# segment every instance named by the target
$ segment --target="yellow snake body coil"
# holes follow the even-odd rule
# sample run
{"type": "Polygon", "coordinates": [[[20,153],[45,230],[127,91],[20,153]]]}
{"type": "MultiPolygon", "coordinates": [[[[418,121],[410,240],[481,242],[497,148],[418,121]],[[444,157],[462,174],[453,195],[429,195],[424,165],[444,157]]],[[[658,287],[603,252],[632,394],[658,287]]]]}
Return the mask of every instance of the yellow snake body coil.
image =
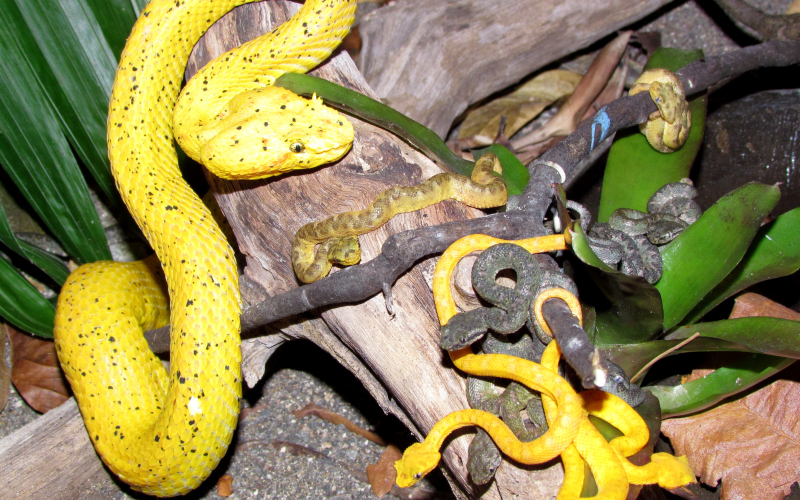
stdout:
{"type": "MultiPolygon", "coordinates": [[[[151,0],[136,23],[121,58],[112,92],[108,122],[108,145],[112,171],[121,196],[159,258],[168,285],[170,312],[155,259],[126,264],[105,262],[83,265],[70,276],[59,297],[54,331],[58,356],[78,401],[89,434],[105,464],[136,490],[159,496],[181,495],[199,486],[224,456],[236,426],[241,393],[238,277],[233,253],[207,208],[181,177],[173,140],[173,111],[190,51],[198,39],[219,17],[245,1],[151,0]],[[170,371],[168,375],[142,338],[142,331],[166,325],[168,314],[171,327],[170,371]]],[[[268,87],[277,75],[287,71],[305,72],[327,57],[352,25],[356,0],[309,0],[290,22],[267,35],[266,41],[252,42],[218,58],[186,87],[189,100],[175,111],[181,135],[192,134],[187,153],[196,158],[213,157],[214,170],[228,177],[249,178],[265,177],[338,159],[349,149],[353,134],[351,125],[316,99],[306,100],[283,91],[272,93],[256,87],[268,87]],[[267,154],[238,174],[234,167],[251,157],[254,142],[267,154]],[[277,136],[254,131],[252,115],[257,114],[262,128],[278,128],[277,136]],[[242,154],[228,143],[250,143],[242,154]],[[256,110],[246,111],[242,103],[256,103],[256,110]],[[268,110],[265,102],[278,102],[277,110],[268,110]],[[242,90],[251,91],[243,97],[232,97],[242,90]],[[228,154],[215,154],[222,147],[228,154]]]]}

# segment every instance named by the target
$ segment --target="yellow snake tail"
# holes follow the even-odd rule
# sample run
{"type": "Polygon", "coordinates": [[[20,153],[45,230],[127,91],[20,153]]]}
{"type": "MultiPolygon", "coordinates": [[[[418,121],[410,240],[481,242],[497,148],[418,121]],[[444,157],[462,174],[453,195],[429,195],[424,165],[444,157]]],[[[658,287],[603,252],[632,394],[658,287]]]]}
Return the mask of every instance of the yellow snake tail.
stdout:
{"type": "MultiPolygon", "coordinates": [[[[72,274],[59,297],[54,332],[59,359],[72,386],[93,443],[107,466],[136,490],[159,496],[181,495],[195,488],[211,473],[225,453],[236,428],[241,393],[238,277],[233,253],[207,208],[181,177],[173,137],[173,111],[190,51],[202,34],[221,16],[246,0],[151,0],[135,25],[121,58],[112,92],[108,122],[108,146],[112,172],[123,200],[155,251],[167,281],[170,300],[171,352],[169,375],[148,348],[141,331],[166,324],[167,300],[158,282],[159,267],[152,259],[129,264],[107,262],[84,265],[72,274]]],[[[313,24],[318,11],[351,21],[356,0],[336,1],[309,0],[298,15],[310,17],[297,22],[313,24]]],[[[280,72],[307,66],[305,52],[278,47],[276,58],[266,56],[274,51],[265,46],[261,65],[279,60],[280,72]]],[[[286,45],[314,46],[314,39],[303,38],[295,29],[286,45]]],[[[214,85],[217,92],[240,87],[235,80],[214,85]]],[[[248,82],[256,78],[248,72],[243,78],[248,82]]]]}

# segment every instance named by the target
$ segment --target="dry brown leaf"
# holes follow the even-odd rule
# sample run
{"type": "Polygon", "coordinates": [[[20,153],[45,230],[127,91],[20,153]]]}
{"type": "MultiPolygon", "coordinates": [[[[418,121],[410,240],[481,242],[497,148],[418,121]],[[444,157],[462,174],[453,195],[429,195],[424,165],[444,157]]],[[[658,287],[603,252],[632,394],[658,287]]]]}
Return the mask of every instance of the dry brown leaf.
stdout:
{"type": "Polygon", "coordinates": [[[389,445],[384,451],[376,464],[368,465],[366,469],[368,480],[371,486],[372,491],[379,499],[391,491],[396,480],[397,474],[394,464],[402,457],[402,453],[395,445],[389,445]]]}
{"type": "Polygon", "coordinates": [[[506,124],[504,132],[507,137],[511,136],[555,101],[572,93],[582,78],[580,74],[565,70],[551,70],[538,75],[510,94],[503,96],[475,109],[469,113],[460,127],[458,136],[459,140],[471,139],[477,145],[490,145],[498,133],[502,116],[506,116],[506,124]]]}
{"type": "Polygon", "coordinates": [[[734,402],[722,405],[707,412],[693,416],[666,420],[662,425],[662,432],[670,438],[677,454],[687,456],[693,469],[705,483],[713,486],[722,479],[722,500],[779,500],[789,493],[791,484],[800,479],[800,398],[800,383],[786,380],[777,380],[766,387],[734,402]]]}
{"type": "Polygon", "coordinates": [[[328,421],[334,424],[340,424],[350,431],[363,437],[379,445],[384,446],[386,445],[382,438],[371,432],[359,426],[348,419],[334,412],[309,402],[304,408],[292,412],[295,417],[299,419],[309,415],[313,415],[328,421]]]}
{"type": "Polygon", "coordinates": [[[11,380],[19,393],[32,408],[44,413],[60,405],[69,398],[69,390],[59,364],[53,342],[37,339],[19,332],[5,324],[6,331],[11,345],[11,380]]]}
{"type": "Polygon", "coordinates": [[[729,319],[748,317],[771,317],[792,320],[800,320],[800,313],[795,311],[758,294],[750,292],[742,294],[735,299],[733,308],[729,316],[729,319]]]}
{"type": "Polygon", "coordinates": [[[519,149],[523,147],[541,142],[551,137],[568,135],[574,131],[583,118],[588,108],[606,86],[625,52],[632,32],[626,31],[621,33],[615,39],[602,49],[595,59],[577,87],[566,103],[550,121],[542,127],[525,136],[511,141],[514,148],[519,149]]]}
{"type": "Polygon", "coordinates": [[[6,361],[6,336],[4,335],[0,340],[0,412],[3,411],[7,403],[10,385],[10,371],[6,361]]]}
{"type": "Polygon", "coordinates": [[[787,15],[800,13],[800,0],[794,0],[790,6],[788,8],[786,12],[787,15]]]}
{"type": "MultiPolygon", "coordinates": [[[[743,398],[697,415],[666,420],[662,424],[662,432],[670,438],[677,454],[687,456],[694,471],[699,474],[703,482],[713,486],[722,478],[722,500],[752,500],[782,499],[790,490],[791,484],[800,479],[800,383],[788,380],[778,380],[743,398]]],[[[800,321],[800,314],[755,293],[745,293],[736,298],[730,319],[746,317],[774,317],[800,321]]],[[[713,370],[694,370],[682,383],[709,375],[713,370]]]]}
{"type": "Polygon", "coordinates": [[[233,491],[232,487],[233,477],[227,474],[221,476],[218,480],[216,485],[217,489],[217,494],[221,497],[227,497],[232,495],[233,491]]]}

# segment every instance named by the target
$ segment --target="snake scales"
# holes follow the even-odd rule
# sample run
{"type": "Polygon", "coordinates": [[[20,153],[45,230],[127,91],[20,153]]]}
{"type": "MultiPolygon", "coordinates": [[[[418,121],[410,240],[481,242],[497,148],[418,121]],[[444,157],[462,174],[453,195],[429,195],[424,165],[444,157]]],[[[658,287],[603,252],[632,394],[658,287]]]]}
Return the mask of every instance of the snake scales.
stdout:
{"type": "Polygon", "coordinates": [[[648,212],[622,208],[615,210],[609,218],[608,223],[593,223],[593,217],[589,210],[574,201],[568,201],[567,207],[579,214],[581,226],[594,253],[606,264],[615,268],[619,264],[619,270],[626,274],[644,277],[651,284],[657,282],[662,274],[662,264],[659,248],[674,239],[687,227],[696,221],[703,212],[693,199],[698,195],[691,180],[687,178],[680,181],[666,184],[657,190],[649,200],[647,206],[648,212]]]}
{"type": "MultiPolygon", "coordinates": [[[[579,497],[583,481],[583,459],[589,464],[598,487],[597,499],[622,499],[627,496],[629,484],[657,484],[666,488],[675,488],[694,481],[694,476],[685,457],[678,458],[662,453],[653,454],[651,463],[644,466],[633,465],[626,458],[641,449],[648,440],[649,432],[642,418],[623,401],[615,396],[599,391],[584,391],[580,396],[580,412],[576,413],[573,389],[556,373],[560,351],[556,342],[551,342],[542,355],[541,364],[502,354],[473,354],[470,347],[451,352],[450,356],[456,367],[470,375],[507,378],[523,384],[542,393],[542,400],[549,429],[532,442],[522,443],[500,419],[488,412],[471,409],[451,413],[436,424],[423,442],[411,445],[396,464],[398,486],[405,487],[412,485],[434,468],[440,459],[439,449],[448,435],[458,428],[474,425],[482,427],[506,455],[519,462],[529,464],[540,463],[560,453],[565,467],[565,482],[557,498],[566,500],[579,497]],[[597,415],[620,429],[625,435],[608,443],[588,421],[587,414],[597,415]]],[[[506,242],[484,235],[471,235],[456,242],[441,256],[434,273],[434,297],[440,324],[445,327],[457,313],[450,289],[450,277],[457,262],[466,254],[506,242]]],[[[538,322],[542,317],[541,308],[543,303],[552,298],[564,300],[574,315],[581,321],[581,306],[573,294],[561,288],[552,288],[540,293],[534,301],[533,308],[538,322]]],[[[563,235],[553,235],[514,242],[530,251],[547,251],[564,248],[563,235]]],[[[542,326],[547,334],[548,327],[545,322],[542,326]]]]}
{"type": "Polygon", "coordinates": [[[112,171],[123,200],[157,254],[166,279],[166,291],[155,259],[132,263],[99,262],[80,267],[70,276],[59,297],[54,332],[58,357],[75,394],[88,431],[100,456],[113,472],[138,491],[161,496],[181,495],[197,487],[214,469],[227,450],[237,422],[241,394],[238,279],[233,252],[205,206],[180,176],[173,136],[191,157],[200,161],[217,174],[229,178],[263,178],[298,168],[309,168],[338,159],[348,151],[353,138],[353,127],[335,111],[322,106],[318,99],[306,100],[270,85],[283,72],[305,72],[327,58],[348,31],[354,19],[356,0],[308,0],[297,15],[265,36],[236,48],[211,62],[188,83],[173,114],[187,60],[194,43],[222,15],[245,1],[152,0],[137,21],[122,55],[112,91],[108,122],[108,145],[112,171]],[[171,324],[171,361],[169,375],[149,349],[141,331],[166,325],[171,324]]]}
{"type": "Polygon", "coordinates": [[[310,283],[328,275],[333,263],[351,265],[360,261],[360,248],[356,236],[373,231],[398,214],[416,211],[447,199],[453,199],[475,208],[492,208],[504,205],[508,199],[507,189],[504,181],[492,173],[501,169],[497,156],[488,152],[476,161],[471,178],[456,173],[440,173],[415,186],[390,188],[379,194],[367,208],[338,214],[324,220],[307,224],[300,228],[295,235],[292,247],[292,262],[294,271],[300,281],[310,283]]]}

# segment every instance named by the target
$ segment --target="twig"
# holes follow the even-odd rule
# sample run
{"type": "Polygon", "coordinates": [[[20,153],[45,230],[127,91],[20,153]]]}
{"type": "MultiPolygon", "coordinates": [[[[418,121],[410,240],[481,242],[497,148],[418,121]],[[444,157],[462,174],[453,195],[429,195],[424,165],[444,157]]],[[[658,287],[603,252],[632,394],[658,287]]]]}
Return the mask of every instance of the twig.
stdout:
{"type": "Polygon", "coordinates": [[[769,15],[741,0],[714,0],[731,19],[755,32],[756,37],[763,41],[780,40],[800,40],[800,14],[780,15],[769,15]]]}
{"type": "MultiPolygon", "coordinates": [[[[245,450],[253,447],[262,446],[271,446],[276,449],[281,450],[285,449],[289,453],[294,456],[307,456],[318,459],[329,460],[350,474],[356,479],[364,483],[369,484],[367,473],[359,469],[344,461],[331,457],[311,448],[287,441],[277,440],[271,440],[268,442],[264,440],[251,440],[240,443],[236,447],[237,450],[245,450]]],[[[442,498],[450,498],[449,496],[440,492],[431,490],[418,485],[410,488],[399,488],[395,484],[389,494],[397,498],[408,500],[434,500],[442,498]]]]}
{"type": "Polygon", "coordinates": [[[591,341],[566,303],[562,299],[552,298],[542,303],[542,315],[550,328],[561,349],[563,356],[576,372],[581,379],[584,387],[592,388],[597,386],[596,379],[600,376],[604,381],[608,379],[608,368],[601,362],[597,363],[599,354],[595,346],[591,341]],[[601,375],[597,373],[598,369],[602,371],[601,375]]]}
{"type": "Polygon", "coordinates": [[[678,344],[660,354],[653,359],[649,362],[643,367],[631,378],[631,382],[634,382],[641,376],[654,364],[661,359],[667,356],[673,352],[681,348],[700,336],[700,332],[697,332],[691,336],[678,344]]]}
{"type": "Polygon", "coordinates": [[[317,405],[313,403],[309,403],[302,409],[292,411],[292,414],[299,419],[309,415],[312,415],[325,420],[336,425],[341,424],[348,430],[363,437],[368,440],[381,446],[386,446],[387,444],[381,437],[359,426],[350,420],[339,414],[317,405]]]}

